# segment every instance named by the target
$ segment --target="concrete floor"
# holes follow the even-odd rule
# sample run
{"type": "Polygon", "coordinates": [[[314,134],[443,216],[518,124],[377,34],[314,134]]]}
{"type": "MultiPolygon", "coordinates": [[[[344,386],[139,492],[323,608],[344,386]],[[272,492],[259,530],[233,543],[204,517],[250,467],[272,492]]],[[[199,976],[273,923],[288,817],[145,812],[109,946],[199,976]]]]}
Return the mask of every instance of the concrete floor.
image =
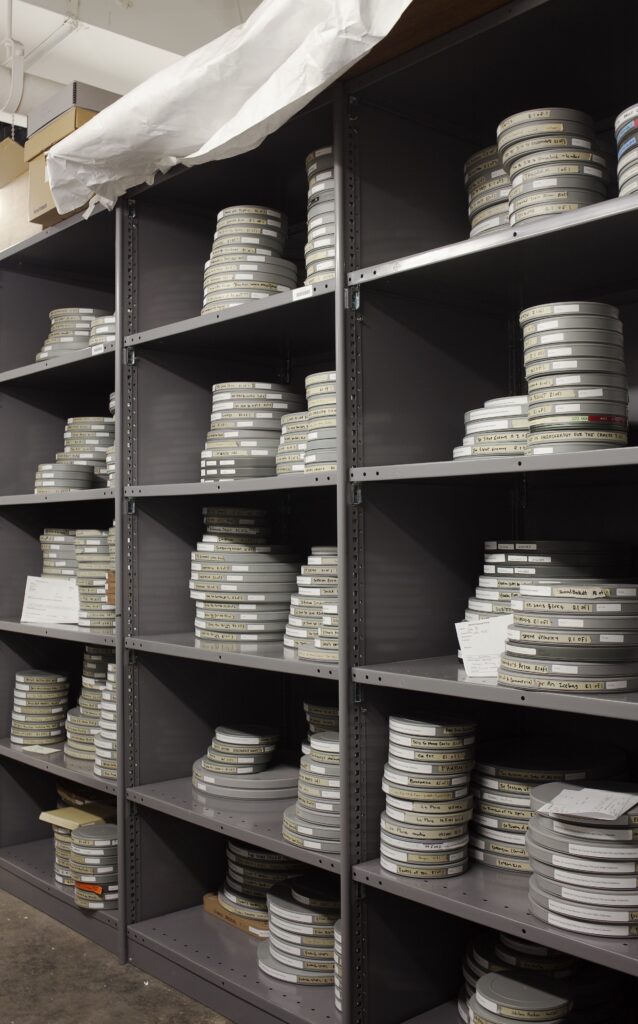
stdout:
{"type": "Polygon", "coordinates": [[[131,966],[121,966],[112,954],[19,900],[0,890],[0,1024],[228,1024],[225,1018],[201,1006],[131,966]]]}

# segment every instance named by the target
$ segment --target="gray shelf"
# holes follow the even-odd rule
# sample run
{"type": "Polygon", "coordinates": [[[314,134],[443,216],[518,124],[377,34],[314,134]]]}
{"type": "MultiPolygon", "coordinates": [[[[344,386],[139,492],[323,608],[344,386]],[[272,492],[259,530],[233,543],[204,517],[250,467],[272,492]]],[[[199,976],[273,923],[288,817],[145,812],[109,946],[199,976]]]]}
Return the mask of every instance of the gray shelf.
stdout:
{"type": "Polygon", "coordinates": [[[32,766],[61,778],[67,779],[113,795],[117,792],[117,784],[101,778],[93,773],[92,761],[87,768],[82,769],[82,763],[66,756],[63,750],[42,754],[25,750],[21,747],[11,743],[9,737],[0,738],[0,757],[5,757],[32,766]]]}
{"type": "Polygon", "coordinates": [[[142,636],[130,636],[126,638],[126,647],[132,650],[212,662],[218,662],[261,670],[320,678],[338,679],[338,666],[334,664],[326,664],[302,661],[293,653],[284,648],[282,644],[255,644],[255,653],[234,652],[230,649],[232,645],[223,645],[226,649],[222,650],[200,646],[203,642],[197,640],[194,634],[185,633],[142,636]]]}
{"type": "Polygon", "coordinates": [[[107,646],[115,646],[115,635],[91,631],[81,627],[72,625],[42,625],[31,623],[21,622],[16,618],[5,618],[0,620],[0,631],[8,632],[41,637],[48,637],[56,639],[69,640],[84,644],[93,644],[107,646]]]}
{"type": "Polygon", "coordinates": [[[638,976],[638,943],[629,939],[608,940],[582,936],[552,927],[533,917],[528,909],[529,876],[519,876],[473,863],[468,872],[446,882],[405,879],[382,870],[378,859],[353,867],[353,879],[366,886],[379,889],[476,923],[561,950],[590,961],[638,976]]]}
{"type": "MultiPolygon", "coordinates": [[[[509,474],[523,474],[531,472],[558,472],[568,470],[600,469],[638,465],[638,447],[631,446],[623,448],[598,450],[580,453],[530,456],[508,456],[489,458],[357,467],[350,470],[350,478],[353,483],[361,483],[449,478],[461,478],[509,474]]],[[[462,437],[459,432],[459,444],[462,437]]]]}
{"type": "Polygon", "coordinates": [[[132,925],[128,929],[130,958],[134,965],[147,970],[153,953],[163,960],[165,973],[157,974],[157,957],[154,973],[160,977],[167,977],[189,994],[202,998],[195,979],[200,979],[232,996],[237,1002],[220,1002],[220,993],[214,1003],[220,1013],[228,1014],[238,1024],[245,1024],[252,1020],[261,1024],[260,1011],[268,1015],[271,1020],[280,1020],[289,1024],[320,1021],[324,1024],[339,1024],[340,1018],[335,1010],[333,986],[315,988],[278,982],[259,971],[257,964],[257,949],[259,941],[206,913],[200,905],[132,925]],[[172,965],[185,969],[186,973],[180,976],[172,972],[172,965]]]}
{"type": "MultiPolygon", "coordinates": [[[[624,256],[638,228],[638,197],[614,198],[568,213],[532,221],[524,225],[473,239],[466,238],[452,243],[352,271],[348,276],[349,285],[371,285],[405,296],[422,296],[426,289],[455,289],[457,301],[502,304],[507,294],[521,294],[521,283],[530,277],[527,285],[537,293],[553,294],[559,278],[563,294],[586,293],[591,289],[601,290],[626,280],[627,272],[624,256]]],[[[527,302],[523,296],[520,303],[521,307],[527,302]]]]}
{"type": "MultiPolygon", "coordinates": [[[[212,314],[190,318],[129,335],[124,340],[125,347],[159,348],[163,350],[177,349],[188,352],[214,349],[229,342],[240,342],[243,349],[247,343],[257,342],[262,351],[267,347],[264,331],[275,332],[279,329],[293,330],[303,326],[307,316],[309,301],[315,316],[325,317],[327,325],[334,326],[334,300],[335,282],[330,280],[317,285],[300,287],[294,290],[280,293],[258,301],[250,302],[212,314]]],[[[300,337],[297,343],[302,344],[304,339],[300,337]]]]}
{"type": "Polygon", "coordinates": [[[630,721],[638,721],[638,692],[622,694],[579,695],[516,689],[497,685],[495,679],[468,678],[455,653],[447,656],[408,660],[382,664],[360,666],[353,669],[353,679],[356,683],[451,697],[550,710],[630,721]]]}
{"type": "Polygon", "coordinates": [[[61,493],[5,495],[0,496],[0,507],[47,504],[61,504],[113,500],[116,492],[111,488],[95,488],[61,493]]]}
{"type": "Polygon", "coordinates": [[[448,1002],[416,1016],[404,1023],[407,1024],[459,1024],[459,1019],[456,1002],[448,1002]]]}
{"type": "Polygon", "coordinates": [[[328,857],[295,847],[281,837],[283,811],[295,801],[287,800],[266,800],[256,803],[243,800],[234,801],[201,794],[193,788],[192,779],[188,777],[129,788],[127,792],[128,799],[137,804],[143,805],[200,826],[293,858],[305,863],[336,873],[340,871],[338,858],[328,857]]]}
{"type": "Polygon", "coordinates": [[[55,882],[53,871],[54,859],[54,844],[52,838],[33,841],[0,849],[0,887],[103,946],[113,953],[117,949],[118,911],[85,911],[75,906],[72,894],[55,882]]]}
{"type": "Polygon", "coordinates": [[[336,474],[330,473],[313,474],[309,473],[296,473],[281,476],[202,483],[143,485],[126,487],[124,493],[127,498],[171,497],[192,496],[210,497],[211,495],[271,491],[284,491],[315,487],[336,486],[336,474]]]}
{"type": "Polygon", "coordinates": [[[54,387],[61,390],[67,390],[95,382],[113,374],[113,358],[115,350],[115,344],[107,341],[104,345],[104,351],[96,354],[89,348],[79,350],[75,353],[53,360],[45,360],[1,372],[0,377],[0,384],[23,382],[31,387],[54,387]]]}

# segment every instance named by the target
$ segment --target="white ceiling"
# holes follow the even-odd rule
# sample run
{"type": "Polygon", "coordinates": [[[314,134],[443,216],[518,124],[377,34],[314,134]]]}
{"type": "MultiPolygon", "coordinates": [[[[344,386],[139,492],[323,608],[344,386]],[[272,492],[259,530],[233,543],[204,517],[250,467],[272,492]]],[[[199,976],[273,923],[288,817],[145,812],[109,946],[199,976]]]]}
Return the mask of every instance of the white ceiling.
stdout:
{"type": "MultiPolygon", "coordinates": [[[[13,0],[13,38],[23,44],[27,55],[67,23],[68,35],[56,43],[55,47],[29,64],[28,74],[62,84],[74,81],[81,81],[122,94],[185,54],[189,53],[244,21],[259,4],[260,0],[122,0],[13,0]]],[[[16,123],[25,121],[18,115],[16,123]]]]}

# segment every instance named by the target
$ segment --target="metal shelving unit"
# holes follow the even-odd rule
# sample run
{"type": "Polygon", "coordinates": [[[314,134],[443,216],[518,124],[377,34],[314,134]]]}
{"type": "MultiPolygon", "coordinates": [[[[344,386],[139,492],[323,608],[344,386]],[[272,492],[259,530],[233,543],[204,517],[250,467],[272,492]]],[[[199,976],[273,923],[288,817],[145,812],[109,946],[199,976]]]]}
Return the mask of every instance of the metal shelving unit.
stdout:
{"type": "Polygon", "coordinates": [[[576,0],[515,0],[408,55],[331,89],[249,154],[169,174],[128,194],[113,215],[71,219],[0,256],[0,428],[11,440],[0,460],[0,554],[7,571],[0,592],[0,736],[8,734],[13,674],[22,666],[79,665],[84,642],[112,646],[118,669],[120,758],[118,784],[91,782],[99,793],[118,793],[121,907],[117,916],[84,914],[52,883],[50,833],[36,818],[53,801],[55,778],[92,782],[61,755],[27,754],[0,738],[0,884],[238,1023],[454,1024],[464,944],[478,924],[501,929],[638,976],[633,944],[589,939],[544,926],[527,912],[527,881],[478,867],[447,883],[405,881],[382,871],[377,858],[388,714],[462,713],[476,719],[480,736],[578,734],[635,749],[637,695],[586,697],[514,691],[466,678],[457,660],[454,628],[479,575],[483,540],[491,536],[578,535],[636,543],[635,482],[638,448],[457,464],[449,460],[468,408],[521,386],[517,313],[526,303],[569,295],[615,302],[625,323],[630,382],[637,381],[638,280],[630,256],[638,225],[638,198],[611,199],[585,210],[469,241],[461,167],[468,155],[491,140],[499,117],[540,103],[537,72],[521,55],[532,51],[544,69],[545,91],[592,113],[604,135],[617,112],[633,100],[637,14],[629,0],[611,0],[604,18],[576,0]],[[341,652],[338,665],[301,662],[277,644],[244,652],[196,642],[188,583],[191,552],[202,534],[201,507],[235,503],[268,509],[276,535],[304,555],[312,544],[339,543],[341,652]],[[250,841],[341,877],[345,969],[343,1015],[336,1014],[332,991],[279,984],[257,971],[256,941],[204,912],[201,897],[223,878],[227,837],[250,841]],[[303,700],[339,702],[342,763],[342,849],[339,859],[294,849],[280,835],[285,800],[252,805],[200,796],[191,785],[192,763],[205,752],[216,724],[246,719],[278,722],[286,755],[297,761],[305,728],[303,700]],[[199,455],[208,425],[212,383],[234,379],[277,380],[301,389],[305,374],[338,367],[339,468],[336,473],[200,484],[199,455]],[[305,155],[332,138],[338,203],[336,279],[204,318],[200,315],[202,276],[218,208],[248,199],[287,211],[291,256],[302,264],[306,209],[305,155]],[[118,625],[114,636],[19,623],[25,575],[38,571],[40,529],[46,525],[107,525],[116,517],[118,625]],[[115,386],[117,397],[117,473],[115,489],[41,498],[30,494],[35,466],[50,450],[50,436],[88,393],[103,398],[115,386]],[[114,350],[42,364],[32,362],[50,307],[106,298],[118,311],[118,341],[114,350]]]}

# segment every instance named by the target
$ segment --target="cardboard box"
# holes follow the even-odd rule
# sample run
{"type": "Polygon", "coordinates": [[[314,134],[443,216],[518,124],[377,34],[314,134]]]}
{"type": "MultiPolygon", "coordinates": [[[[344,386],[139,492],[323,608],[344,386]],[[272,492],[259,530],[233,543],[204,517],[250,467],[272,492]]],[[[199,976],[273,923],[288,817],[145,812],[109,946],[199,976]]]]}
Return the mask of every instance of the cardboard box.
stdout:
{"type": "Polygon", "coordinates": [[[0,250],[6,249],[40,232],[42,228],[40,224],[32,223],[29,217],[29,175],[26,167],[23,163],[23,174],[0,189],[0,250]]]}
{"type": "Polygon", "coordinates": [[[73,107],[79,107],[97,113],[121,97],[117,94],[79,82],[74,82],[65,86],[48,98],[40,105],[29,112],[27,120],[27,139],[54,119],[73,107]]]}
{"type": "Polygon", "coordinates": [[[94,117],[96,112],[80,107],[73,107],[53,120],[48,124],[28,138],[24,147],[24,160],[28,162],[47,150],[94,117]]]}
{"type": "Polygon", "coordinates": [[[49,185],[45,177],[45,169],[46,153],[42,153],[28,163],[28,217],[31,222],[39,224],[46,228],[59,223],[71,216],[78,211],[62,214],[57,211],[49,185]]]}
{"type": "Polygon", "coordinates": [[[0,188],[2,188],[25,173],[24,160],[24,151],[23,147],[11,139],[7,138],[0,142],[0,188]]]}

